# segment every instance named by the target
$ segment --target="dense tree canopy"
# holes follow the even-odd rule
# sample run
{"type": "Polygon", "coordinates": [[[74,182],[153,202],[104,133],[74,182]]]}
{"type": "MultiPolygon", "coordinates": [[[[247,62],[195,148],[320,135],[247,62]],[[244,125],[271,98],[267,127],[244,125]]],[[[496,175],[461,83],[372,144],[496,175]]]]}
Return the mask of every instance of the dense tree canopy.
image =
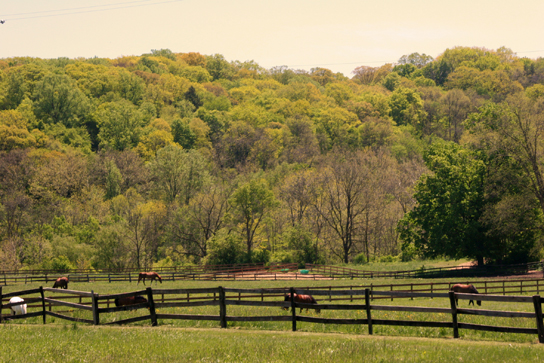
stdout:
{"type": "Polygon", "coordinates": [[[0,269],[62,266],[103,268],[148,267],[207,262],[282,261],[302,262],[349,262],[362,253],[366,260],[399,254],[409,246],[423,256],[471,257],[483,262],[511,262],[541,258],[544,205],[543,147],[544,59],[521,58],[507,48],[453,47],[434,58],[418,52],[402,56],[398,62],[377,67],[358,66],[350,78],[322,67],[306,71],[280,66],[267,70],[253,61],[229,61],[221,54],[176,53],[168,49],[155,49],[144,55],[115,58],[44,59],[21,57],[0,60],[0,269]]]}

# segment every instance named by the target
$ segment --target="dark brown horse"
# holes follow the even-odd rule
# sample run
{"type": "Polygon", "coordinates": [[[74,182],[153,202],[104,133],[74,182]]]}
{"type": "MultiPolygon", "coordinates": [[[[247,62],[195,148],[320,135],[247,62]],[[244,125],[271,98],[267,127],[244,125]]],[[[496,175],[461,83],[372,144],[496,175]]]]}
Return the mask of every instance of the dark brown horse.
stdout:
{"type": "MultiPolygon", "coordinates": [[[[294,293],[294,302],[297,303],[311,304],[318,305],[317,301],[310,295],[302,295],[294,293]]],[[[290,292],[289,294],[285,295],[284,297],[284,301],[286,302],[290,302],[291,296],[290,292]]],[[[317,313],[320,313],[320,309],[317,308],[315,309],[317,313]]],[[[284,311],[289,309],[287,307],[283,307],[284,311]]],[[[300,312],[302,312],[304,308],[301,308],[300,312]]],[[[307,311],[308,313],[308,309],[307,307],[307,311]]]]}
{"type": "Polygon", "coordinates": [[[147,303],[147,299],[141,296],[130,296],[128,297],[116,298],[114,301],[116,307],[131,305],[143,303],[147,303]]]}
{"type": "Polygon", "coordinates": [[[158,273],[154,272],[139,272],[138,285],[140,281],[143,280],[143,284],[145,285],[145,281],[146,279],[150,279],[151,281],[150,285],[155,279],[158,279],[161,283],[162,285],[162,279],[160,275],[158,273]]]}
{"type": "Polygon", "coordinates": [[[55,282],[53,288],[56,288],[67,289],[69,280],[68,277],[59,277],[55,282]]]}
{"type": "MultiPolygon", "coordinates": [[[[479,293],[475,287],[471,284],[465,285],[467,284],[456,284],[450,288],[450,291],[461,293],[479,294],[479,293]]],[[[475,301],[471,300],[470,299],[469,304],[470,306],[471,302],[473,306],[475,301]]],[[[478,300],[477,301],[478,306],[481,306],[481,302],[482,301],[478,300]]],[[[458,305],[458,299],[454,299],[456,300],[456,305],[458,305]]]]}

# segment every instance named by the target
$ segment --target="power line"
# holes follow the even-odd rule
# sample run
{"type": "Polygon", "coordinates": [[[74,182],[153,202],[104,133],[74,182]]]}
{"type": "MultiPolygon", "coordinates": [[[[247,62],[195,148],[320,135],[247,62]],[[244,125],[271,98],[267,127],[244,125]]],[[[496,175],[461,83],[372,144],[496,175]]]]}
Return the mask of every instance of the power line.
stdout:
{"type": "MultiPolygon", "coordinates": [[[[34,13],[43,13],[56,12],[69,11],[64,13],[54,14],[23,17],[8,19],[9,21],[42,18],[69,15],[87,13],[100,12],[114,10],[130,8],[149,6],[171,3],[180,2],[185,0],[173,0],[157,2],[145,4],[130,5],[126,6],[110,7],[119,4],[123,4],[147,2],[152,0],[146,0],[144,1],[137,1],[107,5],[76,8],[67,9],[63,10],[57,10],[38,12],[34,13]],[[75,10],[84,9],[88,9],[96,7],[105,7],[107,6],[111,6],[108,8],[92,10],[72,11],[75,10]]],[[[28,14],[35,14],[33,13],[25,13],[28,14]]]]}
{"type": "Polygon", "coordinates": [[[77,10],[93,8],[104,7],[120,5],[127,4],[135,3],[148,2],[152,0],[141,0],[139,1],[133,1],[117,3],[103,5],[99,5],[82,7],[63,9],[51,10],[43,11],[29,12],[23,13],[5,14],[4,17],[9,16],[18,16],[23,15],[40,14],[42,13],[61,12],[77,10]]]}

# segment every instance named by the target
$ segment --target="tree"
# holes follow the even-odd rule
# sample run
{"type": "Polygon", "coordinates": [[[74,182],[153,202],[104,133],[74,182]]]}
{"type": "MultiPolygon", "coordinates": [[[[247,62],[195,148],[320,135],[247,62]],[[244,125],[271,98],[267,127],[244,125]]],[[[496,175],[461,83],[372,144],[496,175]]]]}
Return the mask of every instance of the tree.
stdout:
{"type": "Polygon", "coordinates": [[[140,140],[146,121],[143,114],[138,109],[138,108],[128,101],[123,100],[116,102],[104,103],[96,110],[93,116],[99,126],[100,130],[98,136],[100,140],[100,145],[105,148],[122,151],[136,146],[140,140]]]}
{"type": "Polygon", "coordinates": [[[220,229],[223,228],[225,214],[229,213],[230,207],[228,200],[232,192],[230,187],[216,183],[209,186],[194,196],[187,205],[183,205],[175,211],[172,222],[170,226],[170,232],[174,245],[174,249],[178,250],[178,244],[181,248],[181,253],[194,257],[198,260],[205,258],[208,253],[208,241],[217,234],[220,229]]]}
{"type": "Polygon", "coordinates": [[[67,75],[58,75],[52,74],[44,77],[42,81],[38,82],[33,97],[35,114],[40,119],[49,124],[61,123],[68,127],[84,126],[84,121],[87,116],[90,109],[89,100],[67,75]]]}
{"type": "Polygon", "coordinates": [[[481,144],[494,153],[500,153],[513,159],[522,169],[528,181],[531,189],[540,206],[541,211],[544,212],[544,173],[543,169],[544,159],[544,99],[531,100],[521,93],[507,98],[506,102],[500,104],[488,103],[480,108],[480,113],[471,115],[468,121],[468,126],[473,134],[488,135],[482,140],[481,144]]]}
{"type": "Polygon", "coordinates": [[[241,230],[247,249],[247,254],[250,258],[255,242],[256,233],[264,219],[277,204],[274,194],[268,187],[267,183],[263,180],[253,180],[241,186],[235,191],[229,200],[232,210],[232,218],[234,222],[240,225],[241,230]]]}
{"type": "Polygon", "coordinates": [[[392,93],[390,98],[391,116],[398,125],[411,125],[420,129],[423,122],[425,120],[426,114],[423,107],[423,102],[418,92],[412,89],[400,86],[392,93]]]}
{"type": "Polygon", "coordinates": [[[380,193],[378,181],[375,177],[376,163],[376,157],[372,151],[360,151],[352,153],[350,152],[338,153],[341,156],[329,157],[326,165],[320,172],[321,177],[319,194],[314,198],[313,207],[322,218],[330,231],[330,238],[327,239],[330,247],[330,251],[344,262],[348,263],[351,255],[362,243],[368,255],[368,233],[371,213],[376,206],[375,199],[380,193]]]}
{"type": "Polygon", "coordinates": [[[446,118],[447,124],[447,134],[448,140],[451,140],[455,142],[459,142],[462,132],[462,123],[466,118],[472,107],[470,100],[464,93],[462,90],[454,89],[449,91],[440,99],[440,103],[442,106],[442,111],[446,118]]]}
{"type": "Polygon", "coordinates": [[[209,176],[205,159],[198,151],[192,150],[186,151],[174,145],[170,145],[158,151],[156,157],[149,165],[152,176],[155,189],[167,202],[174,202],[179,196],[184,204],[188,204],[191,198],[207,183],[209,176]]]}
{"type": "Polygon", "coordinates": [[[178,118],[173,121],[172,127],[173,141],[177,143],[187,150],[193,148],[196,142],[196,136],[189,126],[187,120],[183,120],[178,118]]]}
{"type": "Polygon", "coordinates": [[[416,52],[417,53],[412,53],[408,55],[403,55],[398,61],[399,64],[404,65],[410,64],[416,66],[417,68],[421,68],[430,63],[434,60],[433,57],[425,54],[420,54],[416,52]]]}
{"type": "Polygon", "coordinates": [[[121,192],[122,176],[114,161],[110,159],[106,161],[106,168],[107,172],[106,179],[106,193],[105,198],[110,199],[120,194],[121,192]]]}
{"type": "Polygon", "coordinates": [[[425,256],[432,257],[443,255],[453,258],[476,258],[480,267],[484,262],[484,257],[488,256],[491,242],[481,221],[485,205],[484,193],[486,168],[484,162],[475,158],[470,151],[452,143],[432,145],[424,156],[424,161],[432,174],[424,174],[416,186],[414,195],[417,204],[412,211],[408,212],[399,224],[401,239],[406,243],[413,243],[425,256]]]}

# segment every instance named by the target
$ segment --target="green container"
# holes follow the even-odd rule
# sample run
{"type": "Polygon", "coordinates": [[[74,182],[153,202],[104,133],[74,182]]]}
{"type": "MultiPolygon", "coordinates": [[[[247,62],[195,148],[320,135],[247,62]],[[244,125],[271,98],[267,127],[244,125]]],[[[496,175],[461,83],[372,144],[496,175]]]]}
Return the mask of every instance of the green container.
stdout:
{"type": "Polygon", "coordinates": [[[285,269],[281,269],[280,272],[287,273],[285,272],[289,272],[289,269],[287,268],[283,268],[285,269]]]}
{"type": "Polygon", "coordinates": [[[308,274],[309,272],[309,270],[307,270],[303,269],[305,270],[300,270],[300,273],[303,274],[308,274]]]}

